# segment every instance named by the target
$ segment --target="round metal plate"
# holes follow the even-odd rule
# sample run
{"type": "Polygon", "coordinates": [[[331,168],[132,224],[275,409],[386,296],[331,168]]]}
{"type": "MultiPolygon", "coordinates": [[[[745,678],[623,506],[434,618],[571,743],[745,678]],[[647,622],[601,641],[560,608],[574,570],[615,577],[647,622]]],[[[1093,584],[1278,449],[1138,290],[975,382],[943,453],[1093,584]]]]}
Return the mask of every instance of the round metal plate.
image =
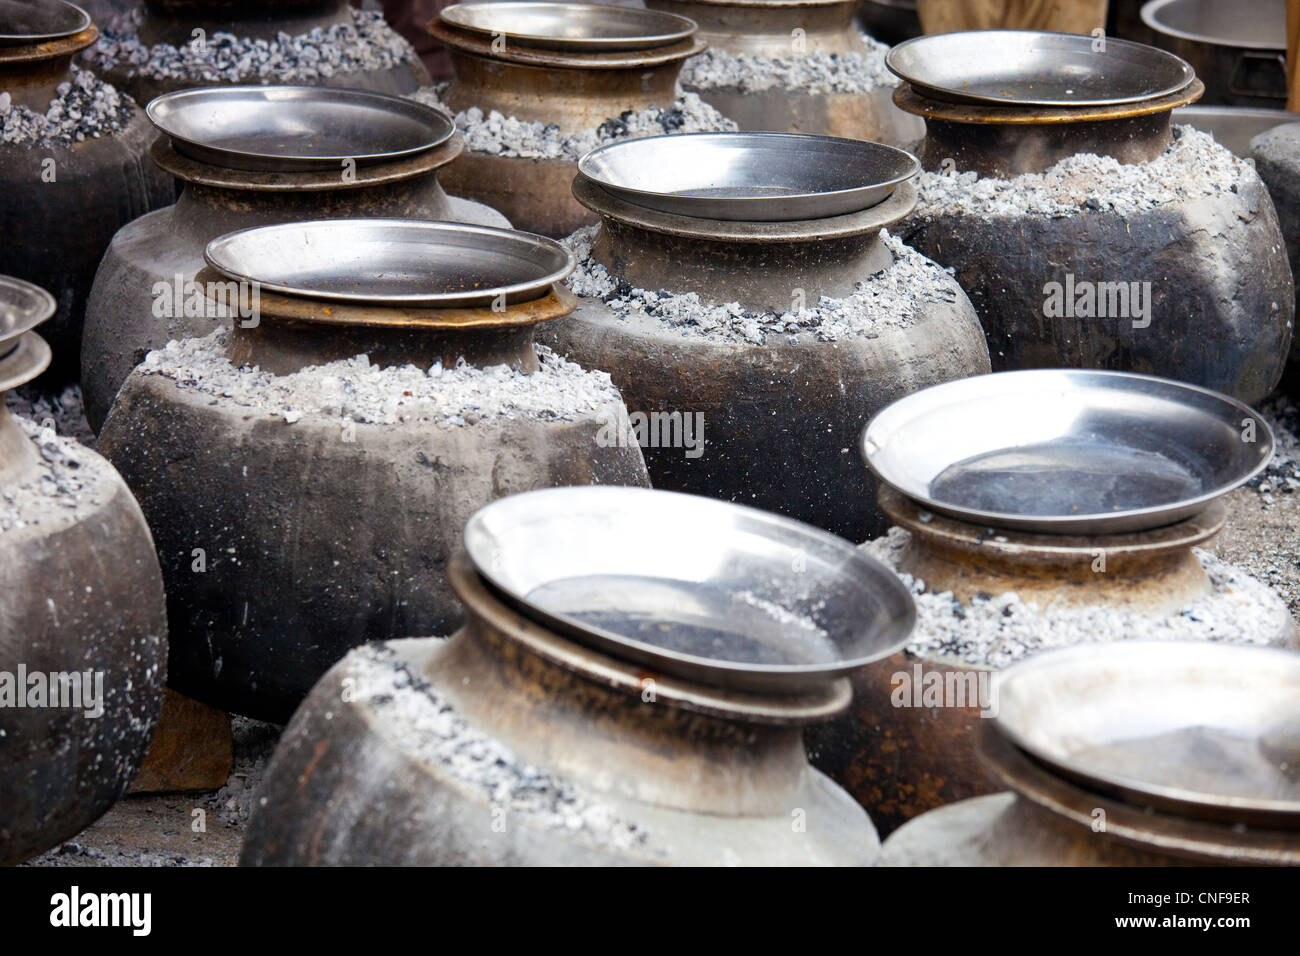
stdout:
{"type": "Polygon", "coordinates": [[[91,26],[91,17],[79,7],[61,0],[0,0],[0,46],[9,46],[45,43],[73,36],[91,26]]]}
{"type": "Polygon", "coordinates": [[[789,692],[823,682],[895,652],[908,638],[916,615],[910,594],[895,575],[844,540],[802,523],[747,507],[686,494],[625,487],[587,486],[532,491],[498,500],[474,513],[465,530],[466,551],[483,577],[524,614],[616,658],[705,685],[789,692]]]}
{"type": "Polygon", "coordinates": [[[1270,827],[1300,828],[1300,654],[1287,650],[1205,643],[1138,641],[1104,645],[1086,645],[1045,653],[1005,669],[999,677],[996,727],[1009,741],[1070,779],[1099,792],[1117,793],[1128,803],[1174,812],[1180,816],[1270,827]]]}
{"type": "Polygon", "coordinates": [[[18,340],[26,333],[53,316],[57,308],[57,303],[54,297],[43,288],[21,279],[0,275],[0,358],[17,348],[18,340]]]}
{"type": "Polygon", "coordinates": [[[178,154],[219,167],[255,171],[335,171],[342,175],[344,160],[366,165],[391,162],[436,148],[450,139],[456,131],[451,119],[434,108],[408,99],[371,92],[323,87],[279,86],[231,86],[183,90],[163,95],[148,103],[147,114],[156,127],[169,138],[178,154]]]}
{"type": "Polygon", "coordinates": [[[747,222],[811,220],[858,212],[883,202],[895,188],[921,171],[919,161],[907,151],[876,143],[818,135],[755,132],[747,133],[703,133],[657,136],[610,144],[587,153],[579,162],[579,172],[613,195],[643,207],[694,218],[747,222]]]}
{"type": "Polygon", "coordinates": [[[952,102],[1008,104],[1045,107],[1106,106],[1156,99],[1181,91],[1196,78],[1192,66],[1173,54],[1146,45],[1106,37],[1103,49],[1097,49],[1098,40],[1092,36],[1031,31],[974,31],[921,36],[893,47],[886,55],[886,66],[922,94],[952,102]]]}
{"type": "Polygon", "coordinates": [[[443,23],[468,32],[493,38],[502,37],[506,43],[552,50],[603,51],[655,49],[683,41],[694,34],[697,25],[687,18],[664,12],[604,4],[548,2],[488,2],[455,4],[444,9],[438,14],[443,23]]]}
{"type": "Polygon", "coordinates": [[[556,241],[526,233],[457,223],[379,219],[313,221],[256,227],[231,233],[210,241],[204,253],[208,264],[229,278],[258,283],[261,289],[314,299],[375,305],[425,306],[434,308],[490,306],[502,296],[507,304],[540,298],[574,269],[573,255],[556,241]]]}
{"type": "Polygon", "coordinates": [[[1092,534],[1131,532],[1167,525],[1191,516],[1262,470],[1272,456],[1273,436],[1267,423],[1247,406],[1219,393],[1166,379],[1119,372],[1071,370],[1029,370],[971,377],[920,390],[882,409],[865,427],[860,444],[867,465],[886,483],[934,511],[978,525],[1051,533],[1092,534]]]}

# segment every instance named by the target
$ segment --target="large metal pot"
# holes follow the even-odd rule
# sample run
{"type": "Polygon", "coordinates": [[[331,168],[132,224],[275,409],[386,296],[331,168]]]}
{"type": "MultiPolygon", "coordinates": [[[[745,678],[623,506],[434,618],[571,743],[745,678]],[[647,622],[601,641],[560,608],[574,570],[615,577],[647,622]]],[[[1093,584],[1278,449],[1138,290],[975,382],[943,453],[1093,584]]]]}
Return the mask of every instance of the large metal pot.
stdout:
{"type": "Polygon", "coordinates": [[[1152,43],[1189,61],[1206,84],[1205,104],[1283,107],[1287,99],[1286,32],[1286,0],[1241,0],[1228,4],[1211,0],[1152,0],[1142,7],[1141,18],[1152,34],[1152,43]]]}
{"type": "Polygon", "coordinates": [[[92,450],[42,431],[36,423],[16,420],[6,409],[2,393],[35,377],[50,362],[50,347],[30,328],[54,313],[55,301],[41,289],[0,276],[0,590],[5,596],[0,606],[0,794],[0,865],[14,864],[58,844],[93,822],[124,794],[144,757],[160,710],[167,648],[164,597],[154,546],[140,509],[118,474],[92,450]],[[48,687],[34,697],[38,683],[48,687]]]}
{"type": "MultiPolygon", "coordinates": [[[[989,217],[977,209],[933,212],[922,202],[900,232],[912,246],[956,269],[956,278],[971,297],[986,332],[995,370],[1066,367],[1135,371],[1192,382],[1252,403],[1261,400],[1278,385],[1292,337],[1294,289],[1273,204],[1255,172],[1247,169],[1238,188],[1191,199],[1175,199],[1122,215],[1102,203],[1084,204],[1059,217],[1016,211],[989,217]],[[1148,314],[1077,315],[1048,313],[1048,289],[1077,280],[1149,289],[1148,314]]],[[[1061,160],[1083,152],[1111,156],[1123,164],[1143,163],[1161,155],[1171,142],[1170,111],[1199,97],[1199,80],[1181,90],[1142,101],[1102,106],[1041,107],[949,102],[924,96],[905,83],[895,94],[900,107],[926,118],[927,134],[917,153],[928,171],[949,174],[967,172],[1007,180],[1025,173],[1042,173],[1061,160]]]]}
{"type": "MultiPolygon", "coordinates": [[[[448,108],[456,113],[476,106],[486,114],[494,110],[523,121],[554,124],[562,135],[593,129],[627,111],[671,107],[677,97],[677,78],[684,61],[706,47],[694,36],[665,47],[640,51],[584,53],[509,45],[495,49],[493,41],[434,20],[427,29],[449,49],[454,75],[442,97],[448,108]]],[[[500,210],[516,227],[550,236],[563,236],[595,220],[570,194],[577,163],[568,159],[538,159],[478,153],[470,150],[443,177],[448,190],[500,210]]]]}
{"type": "Polygon", "coordinates": [[[353,652],[324,677],[294,716],[268,768],[244,844],[243,865],[872,865],[879,841],[866,813],[806,762],[799,733],[806,723],[824,719],[847,704],[848,686],[842,678],[795,694],[740,692],[671,678],[590,648],[533,622],[502,602],[463,555],[450,565],[451,582],[467,611],[467,623],[449,642],[430,638],[397,641],[353,652]],[[463,736],[465,760],[451,764],[429,757],[426,748],[453,732],[463,736]],[[476,759],[494,774],[486,783],[477,773],[476,759]]]}
{"type": "MultiPolygon", "coordinates": [[[[59,309],[45,332],[56,354],[51,376],[64,381],[76,378],[84,309],[95,270],[116,229],[173,199],[171,183],[146,157],[153,130],[143,111],[130,103],[130,120],[122,130],[75,141],[63,139],[44,144],[0,144],[0,219],[7,235],[0,254],[0,272],[29,280],[54,294],[59,309]]],[[[0,47],[0,92],[14,104],[44,115],[60,84],[72,80],[72,57],[94,43],[99,32],[93,27],[49,43],[0,47]]]]}
{"type": "Polygon", "coordinates": [[[868,35],[885,43],[892,45],[919,35],[923,32],[919,19],[916,0],[859,0],[856,13],[856,21],[868,35]]]}
{"type": "MultiPolygon", "coordinates": [[[[356,14],[346,0],[146,0],[138,26],[128,25],[126,29],[148,47],[163,43],[179,48],[201,41],[206,44],[218,32],[231,34],[239,39],[273,41],[281,34],[296,38],[316,30],[351,24],[356,14]]],[[[430,83],[429,75],[412,48],[393,31],[393,41],[406,47],[404,59],[386,69],[339,72],[321,82],[325,85],[404,95],[430,83]]],[[[211,86],[214,82],[229,83],[285,82],[281,77],[233,76],[218,81],[206,76],[147,76],[129,62],[118,61],[101,68],[102,75],[143,103],[165,93],[198,86],[211,86]]],[[[382,22],[378,28],[382,31],[392,31],[382,22]]]]}
{"type": "MultiPolygon", "coordinates": [[[[842,340],[736,344],[689,338],[654,323],[623,322],[601,299],[583,297],[573,315],[548,327],[543,338],[583,366],[608,370],[633,411],[656,416],[697,416],[703,423],[703,452],[689,457],[680,446],[644,448],[654,486],[743,502],[791,516],[858,541],[884,529],[868,480],[850,452],[860,427],[875,410],[924,386],[988,371],[984,336],[962,291],[944,278],[944,289],[916,304],[916,321],[906,328],[882,328],[878,334],[842,340]]],[[[916,198],[911,186],[903,183],[882,204],[853,214],[791,222],[741,222],[691,218],[656,211],[622,201],[581,176],[573,183],[576,199],[602,217],[592,249],[593,259],[636,288],[697,294],[708,305],[738,302],[744,309],[782,313],[791,309],[792,295],[816,304],[822,296],[840,297],[896,260],[880,239],[880,232],[908,213],[916,198]]]]}
{"type": "Polygon", "coordinates": [[[338,172],[259,172],[214,166],[180,154],[162,136],[151,149],[152,161],[182,185],[176,203],[134,221],[118,231],[101,263],[87,304],[81,377],[87,420],[98,431],[122,383],[147,352],[171,340],[206,335],[214,329],[213,319],[170,308],[158,315],[158,282],[169,286],[190,281],[202,267],[206,243],[223,234],[257,225],[331,217],[442,219],[496,226],[509,226],[503,216],[477,203],[446,196],[437,175],[462,153],[463,141],[457,136],[440,148],[411,158],[358,168],[347,179],[338,172]]]}
{"type": "MultiPolygon", "coordinates": [[[[865,55],[869,50],[853,20],[857,0],[731,0],[648,0],[647,6],[689,17],[700,25],[699,35],[712,50],[762,59],[792,59],[812,55],[828,56],[865,55]]],[[[922,133],[921,124],[897,109],[891,100],[892,82],[867,92],[820,92],[778,87],[760,91],[702,88],[686,83],[685,88],[693,91],[737,123],[742,131],[796,132],[839,136],[906,146],[916,141],[922,133]]]]}
{"type": "MultiPolygon", "coordinates": [[[[175,690],[230,711],[283,721],[322,674],[352,647],[373,640],[453,630],[461,616],[447,581],[447,565],[468,514],[497,497],[538,487],[573,484],[648,484],[638,448],[600,446],[595,438],[606,419],[627,414],[615,396],[598,409],[571,409],[570,419],[502,414],[461,422],[350,423],[323,411],[274,417],[141,367],[124,383],[100,432],[100,448],[121,468],[153,527],[167,587],[173,638],[169,672],[175,690]]],[[[237,320],[225,344],[233,366],[254,366],[275,377],[365,353],[370,367],[455,365],[462,358],[475,367],[511,365],[525,375],[539,367],[532,343],[534,324],[569,312],[573,301],[562,289],[499,311],[491,308],[412,308],[264,294],[255,326],[237,320]]],[[[206,289],[226,278],[208,269],[195,277],[206,289]]]]}

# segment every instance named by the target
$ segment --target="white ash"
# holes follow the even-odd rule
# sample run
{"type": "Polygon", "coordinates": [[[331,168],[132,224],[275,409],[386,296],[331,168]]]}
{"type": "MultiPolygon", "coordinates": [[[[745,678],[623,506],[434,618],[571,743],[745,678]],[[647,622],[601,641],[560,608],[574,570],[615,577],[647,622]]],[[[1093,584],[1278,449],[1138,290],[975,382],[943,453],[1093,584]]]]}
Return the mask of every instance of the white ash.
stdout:
{"type": "Polygon", "coordinates": [[[899,570],[901,554],[911,536],[906,530],[893,526],[885,536],[862,545],[867,552],[896,571],[911,592],[917,605],[917,623],[906,649],[910,655],[1001,668],[1040,651],[1089,643],[1106,643],[1122,640],[1187,640],[1249,645],[1282,645],[1290,620],[1288,609],[1272,591],[1244,571],[1200,549],[1194,549],[1211,582],[1212,592],[1187,605],[1176,614],[1156,615],[1098,605],[1041,608],[1012,592],[960,602],[951,592],[935,593],[927,589],[925,582],[899,570]]]}
{"type": "Polygon", "coordinates": [[[727,52],[713,46],[686,61],[680,76],[680,84],[688,90],[754,93],[775,89],[805,94],[848,93],[868,93],[881,88],[893,88],[899,80],[886,68],[884,58],[890,47],[863,33],[862,38],[867,47],[866,51],[841,54],[814,52],[776,57],[727,52]]]}
{"type": "Polygon", "coordinates": [[[607,373],[585,370],[539,345],[539,369],[527,375],[505,364],[481,368],[462,363],[446,368],[439,361],[426,368],[410,365],[377,367],[364,354],[279,376],[252,366],[235,367],[225,355],[229,330],[219,329],[204,337],[169,342],[164,348],[150,352],[133,374],[166,376],[183,389],[193,389],[235,405],[263,410],[267,416],[291,425],[303,420],[388,424],[415,422],[452,427],[502,419],[523,418],[545,421],[605,420],[613,406],[621,408],[621,397],[607,373]]]}
{"type": "Polygon", "coordinates": [[[258,81],[269,83],[321,83],[347,74],[388,70],[415,57],[413,48],[375,12],[351,10],[352,21],[293,36],[280,31],[274,40],[242,37],[216,30],[201,43],[195,41],[178,47],[165,43],[146,45],[137,36],[144,15],[142,8],[121,16],[103,30],[100,40],[85,55],[88,62],[103,70],[122,69],[129,76],[208,82],[258,81]]]}
{"type": "Polygon", "coordinates": [[[734,344],[806,344],[813,341],[829,342],[875,337],[885,330],[906,329],[915,323],[920,308],[928,304],[958,302],[963,294],[950,273],[883,229],[880,237],[895,259],[893,265],[857,283],[854,293],[844,298],[821,297],[811,306],[779,313],[746,311],[738,302],[706,305],[695,292],[638,289],[591,258],[591,247],[600,227],[591,225],[562,240],[574,253],[579,263],[566,282],[577,295],[602,300],[619,319],[648,318],[657,322],[664,330],[687,337],[734,344]]]}
{"type": "Polygon", "coordinates": [[[572,784],[540,768],[524,763],[501,742],[477,731],[421,676],[414,674],[387,643],[376,643],[354,650],[347,658],[357,704],[383,717],[385,730],[395,735],[424,762],[440,768],[480,794],[490,805],[524,817],[535,826],[568,831],[600,845],[621,849],[654,852],[648,845],[652,834],[636,823],[621,820],[610,808],[585,797],[572,784]]]}
{"type": "Polygon", "coordinates": [[[1035,216],[1058,218],[1085,212],[1111,212],[1121,215],[1131,215],[1169,203],[1206,198],[1239,191],[1243,185],[1259,179],[1252,162],[1240,159],[1209,135],[1188,126],[1176,126],[1171,146],[1155,160],[1125,165],[1113,158],[1083,153],[1066,158],[1044,172],[1024,174],[1008,180],[990,177],[980,178],[973,172],[954,173],[924,172],[915,179],[920,197],[913,218],[959,215],[990,219],[1035,216]]]}
{"type": "MultiPolygon", "coordinates": [[[[681,93],[668,109],[653,107],[639,111],[628,110],[615,117],[608,118],[596,127],[564,135],[556,124],[521,119],[492,110],[485,114],[478,106],[454,114],[455,125],[465,138],[467,149],[475,153],[533,159],[561,159],[575,162],[592,149],[618,141],[675,133],[736,131],[737,125],[693,93],[681,93]]],[[[442,97],[448,85],[443,83],[414,92],[410,98],[451,114],[442,97]]]]}
{"type": "Polygon", "coordinates": [[[71,69],[71,79],[58,85],[46,111],[42,113],[12,102],[11,94],[0,89],[0,145],[44,146],[56,143],[75,143],[120,132],[130,124],[136,108],[134,101],[111,85],[99,79],[95,74],[74,65],[71,69]]]}
{"type": "Polygon", "coordinates": [[[81,386],[74,384],[65,385],[58,394],[48,394],[30,384],[3,394],[9,411],[31,420],[43,428],[50,428],[57,434],[74,439],[87,446],[94,446],[95,438],[85,416],[81,386]]]}
{"type": "Polygon", "coordinates": [[[1275,449],[1267,467],[1249,483],[1268,503],[1272,495],[1300,492],[1300,409],[1283,395],[1278,395],[1265,402],[1258,410],[1272,428],[1275,440],[1275,449]]]}
{"type": "Polygon", "coordinates": [[[109,500],[117,488],[116,473],[109,464],[73,439],[63,437],[22,416],[13,416],[19,427],[32,442],[37,452],[36,468],[24,473],[24,481],[0,484],[0,533],[38,527],[58,528],[82,519],[109,500]]]}

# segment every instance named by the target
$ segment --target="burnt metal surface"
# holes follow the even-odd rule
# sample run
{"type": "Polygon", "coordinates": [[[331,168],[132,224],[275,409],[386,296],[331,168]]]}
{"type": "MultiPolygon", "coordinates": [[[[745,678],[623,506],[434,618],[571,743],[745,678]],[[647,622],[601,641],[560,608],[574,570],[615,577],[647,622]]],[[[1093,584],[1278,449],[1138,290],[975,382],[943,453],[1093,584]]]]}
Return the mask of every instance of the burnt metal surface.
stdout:
{"type": "Polygon", "coordinates": [[[157,316],[156,285],[190,281],[204,265],[203,252],[208,242],[219,235],[255,225],[329,217],[382,217],[479,221],[486,225],[508,226],[505,220],[488,209],[448,198],[439,182],[440,171],[464,149],[459,134],[442,147],[398,163],[358,168],[350,179],[339,173],[284,172],[257,173],[213,167],[182,157],[160,136],[150,151],[156,164],[182,181],[181,195],[175,204],[130,223],[118,232],[99,267],[87,306],[81,379],[88,422],[98,430],[120,385],[149,350],[163,346],[172,339],[210,334],[216,321],[203,315],[188,317],[173,305],[169,315],[157,316]]]}
{"type": "Polygon", "coordinates": [[[980,316],[996,371],[1030,368],[1100,368],[1143,373],[1190,382],[1253,404],[1263,400],[1279,383],[1292,340],[1295,291],[1274,206],[1262,183],[1251,179],[1240,191],[1199,199],[1176,200],[1125,216],[1107,209],[1084,209],[1065,217],[1023,216],[992,219],[977,214],[914,215],[896,230],[918,250],[950,267],[980,316]],[[1044,314],[1045,282],[1065,282],[1067,275],[1094,282],[1119,278],[1128,283],[1150,283],[1149,317],[1049,317],[1044,314]]]}
{"type": "Polygon", "coordinates": [[[318,685],[287,729],[263,781],[264,801],[250,821],[242,862],[246,865],[431,864],[740,864],[871,865],[879,843],[867,814],[806,764],[799,737],[800,725],[832,714],[847,702],[845,682],[833,682],[799,700],[722,692],[675,681],[572,644],[522,618],[496,600],[463,557],[451,565],[452,580],[471,617],[451,642],[423,639],[388,644],[391,662],[447,700],[475,732],[645,835],[641,844],[621,850],[579,830],[545,825],[525,811],[512,811],[509,826],[489,834],[484,826],[493,801],[435,762],[420,759],[415,744],[382,710],[338,700],[338,683],[349,678],[354,662],[346,658],[318,685]],[[807,830],[790,825],[803,809],[807,830]]]}
{"type": "Polygon", "coordinates": [[[953,104],[923,96],[906,83],[894,90],[894,102],[905,111],[925,118],[925,137],[915,151],[926,169],[939,168],[945,159],[952,159],[958,171],[974,170],[981,176],[1008,178],[1021,174],[1043,172],[1061,160],[1081,152],[1113,157],[1124,164],[1153,160],[1166,150],[1171,140],[1170,111],[1198,100],[1205,87],[1196,79],[1189,86],[1173,94],[1146,102],[1090,107],[1022,107],[991,104],[953,104]]]}
{"type": "MultiPolygon", "coordinates": [[[[138,507],[121,479],[113,475],[99,503],[83,502],[78,511],[30,513],[31,497],[20,516],[28,524],[0,532],[0,592],[6,596],[0,620],[0,670],[10,674],[77,674],[79,680],[102,680],[102,688],[83,691],[82,706],[5,706],[0,711],[0,865],[12,865],[54,846],[93,822],[124,794],[145,754],[160,710],[167,644],[167,631],[162,584],[150,534],[138,507]],[[89,694],[97,697],[103,712],[88,717],[89,694]]],[[[0,357],[0,491],[37,480],[38,450],[6,409],[2,390],[32,379],[48,364],[51,352],[35,331],[19,334],[16,348],[0,357]]],[[[79,458],[98,458],[89,448],[80,448],[79,458]]],[[[28,695],[28,685],[22,684],[17,693],[28,695]]]]}
{"type": "MultiPolygon", "coordinates": [[[[5,225],[5,242],[0,254],[0,272],[26,279],[48,290],[59,302],[58,314],[42,331],[54,349],[55,361],[46,379],[52,384],[76,379],[84,311],[96,268],[115,231],[122,225],[171,201],[174,193],[168,178],[149,163],[145,155],[154,132],[141,109],[123,131],[74,143],[57,142],[35,149],[28,145],[0,145],[0,221],[5,225]],[[52,170],[55,182],[45,180],[52,170]]],[[[93,42],[97,34],[93,27],[63,41],[0,49],[0,89],[9,93],[15,102],[45,113],[58,85],[69,80],[72,56],[93,42]]]]}

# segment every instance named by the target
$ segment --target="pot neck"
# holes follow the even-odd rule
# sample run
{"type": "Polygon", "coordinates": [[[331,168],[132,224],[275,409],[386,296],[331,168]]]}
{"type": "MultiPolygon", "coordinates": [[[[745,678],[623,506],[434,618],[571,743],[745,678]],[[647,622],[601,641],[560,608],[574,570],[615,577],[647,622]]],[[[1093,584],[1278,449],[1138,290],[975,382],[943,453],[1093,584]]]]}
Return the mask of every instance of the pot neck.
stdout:
{"type": "Polygon", "coordinates": [[[962,602],[981,594],[1014,593],[1042,607],[1100,605],[1156,613],[1174,613],[1210,591],[1210,581],[1192,549],[1211,539],[1224,526],[1226,512],[1220,502],[1213,503],[1201,514],[1166,527],[1136,533],[1089,535],[1040,534],[974,525],[933,513],[883,484],[878,494],[878,504],[890,522],[910,532],[910,538],[898,569],[924,581],[932,593],[950,592],[962,602]]]}
{"type": "Polygon", "coordinates": [[[1181,92],[1138,103],[1096,107],[1053,108],[951,103],[921,95],[905,82],[895,89],[894,102],[903,110],[926,119],[926,135],[916,152],[926,170],[943,171],[950,159],[958,172],[973,171],[983,177],[1009,178],[1028,173],[1042,173],[1067,157],[1084,153],[1111,157],[1126,165],[1152,161],[1168,149],[1172,138],[1172,109],[1197,101],[1204,91],[1204,84],[1196,80],[1181,92]]]}
{"type": "Polygon", "coordinates": [[[93,44],[99,37],[98,29],[92,26],[76,35],[52,42],[5,48],[0,48],[0,92],[8,93],[13,104],[44,114],[57,93],[57,87],[70,79],[73,60],[76,55],[93,44]]]}
{"type": "Polygon", "coordinates": [[[749,311],[784,313],[803,304],[813,307],[821,297],[842,298],[852,293],[860,281],[894,264],[894,257],[880,239],[881,229],[903,218],[915,204],[915,188],[903,183],[882,204],[858,213],[817,220],[755,223],[703,220],[657,212],[619,200],[581,176],[574,182],[573,193],[580,203],[600,215],[602,222],[591,251],[595,261],[636,288],[697,293],[706,306],[736,302],[749,311]]]}
{"type": "Polygon", "coordinates": [[[451,367],[462,360],[477,367],[505,364],[529,374],[538,369],[534,338],[535,324],[568,314],[574,306],[573,296],[558,285],[542,298],[501,308],[396,308],[323,301],[262,291],[252,284],[234,282],[207,266],[193,280],[217,318],[231,323],[232,330],[226,355],[234,365],[255,365],[275,375],[289,375],[302,369],[364,354],[378,367],[412,364],[424,369],[439,361],[451,367]]]}
{"type": "Polygon", "coordinates": [[[450,582],[467,609],[467,622],[437,661],[436,672],[427,675],[471,722],[504,742],[525,761],[550,767],[592,789],[658,805],[730,816],[786,812],[808,768],[800,730],[806,723],[830,718],[848,705],[850,692],[846,680],[833,681],[806,697],[789,699],[716,690],[659,677],[573,643],[519,616],[491,593],[462,554],[449,567],[450,582]]]}
{"type": "Polygon", "coordinates": [[[809,54],[840,54],[866,51],[866,45],[854,23],[857,0],[835,0],[816,2],[712,2],[707,0],[647,0],[646,7],[685,16],[699,24],[699,36],[713,48],[731,53],[783,58],[792,58],[809,54]]]}

